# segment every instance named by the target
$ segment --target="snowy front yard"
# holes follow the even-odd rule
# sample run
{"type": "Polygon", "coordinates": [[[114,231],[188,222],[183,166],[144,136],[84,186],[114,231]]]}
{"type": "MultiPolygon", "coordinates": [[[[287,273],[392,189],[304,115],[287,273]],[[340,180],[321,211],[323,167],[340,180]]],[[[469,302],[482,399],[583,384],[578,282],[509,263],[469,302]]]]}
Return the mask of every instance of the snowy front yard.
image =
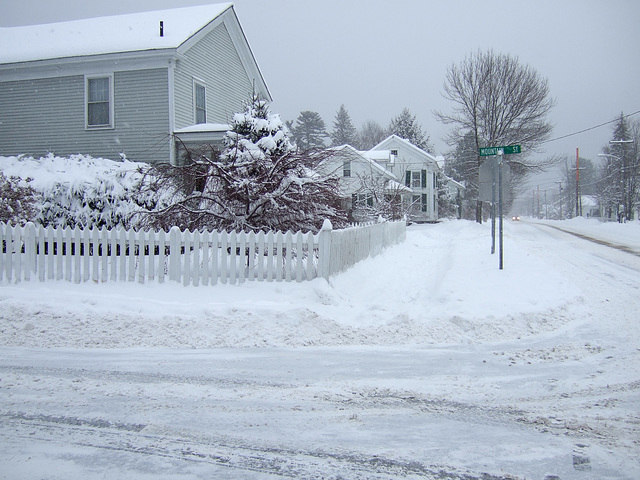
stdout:
{"type": "Polygon", "coordinates": [[[610,225],[576,221],[552,224],[630,248],[636,255],[524,220],[506,225],[505,270],[499,272],[497,256],[490,255],[490,227],[462,221],[408,228],[407,241],[327,282],[320,279],[301,284],[247,283],[240,286],[190,287],[164,285],[25,283],[0,287],[0,478],[305,478],[602,479],[640,478],[640,321],[640,224],[610,225]]]}

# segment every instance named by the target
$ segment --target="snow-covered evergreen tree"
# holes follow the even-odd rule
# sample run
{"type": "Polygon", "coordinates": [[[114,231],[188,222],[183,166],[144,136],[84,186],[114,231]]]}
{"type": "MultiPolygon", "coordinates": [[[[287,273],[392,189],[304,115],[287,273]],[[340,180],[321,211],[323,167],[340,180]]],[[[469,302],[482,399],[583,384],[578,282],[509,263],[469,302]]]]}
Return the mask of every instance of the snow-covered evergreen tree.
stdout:
{"type": "Polygon", "coordinates": [[[603,149],[605,161],[602,168],[598,188],[601,203],[605,209],[605,214],[610,217],[618,216],[619,221],[632,219],[635,205],[640,195],[640,171],[639,138],[634,134],[633,129],[625,115],[621,113],[614,126],[612,138],[607,146],[603,149]]]}
{"type": "Polygon", "coordinates": [[[149,224],[166,228],[172,224],[191,229],[274,230],[318,230],[327,217],[338,226],[344,223],[346,216],[337,208],[338,198],[337,179],[321,177],[311,168],[319,158],[297,153],[289,140],[288,131],[278,115],[271,114],[267,103],[254,94],[243,112],[234,115],[225,139],[225,150],[218,156],[200,156],[193,163],[172,174],[174,178],[189,178],[193,188],[178,190],[179,182],[168,183],[163,180],[159,189],[173,188],[172,200],[163,208],[152,213],[149,224]]]}
{"type": "Polygon", "coordinates": [[[404,108],[400,114],[391,120],[388,130],[389,135],[396,135],[407,140],[416,146],[427,152],[433,152],[433,147],[430,142],[430,137],[423,131],[421,125],[417,122],[415,114],[413,116],[408,108],[404,108]]]}
{"type": "Polygon", "coordinates": [[[347,144],[350,145],[355,146],[357,141],[357,131],[352,122],[348,112],[345,106],[341,105],[336,115],[333,126],[333,130],[331,134],[332,146],[338,146],[347,144]]]}

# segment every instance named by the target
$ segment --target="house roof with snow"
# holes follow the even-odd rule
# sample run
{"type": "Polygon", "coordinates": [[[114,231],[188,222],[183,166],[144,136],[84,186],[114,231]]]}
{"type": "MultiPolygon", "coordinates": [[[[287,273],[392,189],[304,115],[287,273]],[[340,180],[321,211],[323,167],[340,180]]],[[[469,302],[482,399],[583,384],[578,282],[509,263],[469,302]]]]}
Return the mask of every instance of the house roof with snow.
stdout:
{"type": "Polygon", "coordinates": [[[329,148],[330,151],[343,152],[347,152],[352,155],[353,155],[359,160],[371,166],[372,169],[378,172],[378,174],[385,176],[393,180],[397,180],[396,175],[372,159],[367,156],[364,152],[359,151],[350,145],[346,144],[345,145],[337,146],[329,148]]]}
{"type": "Polygon", "coordinates": [[[0,63],[12,63],[126,52],[135,52],[174,49],[187,46],[209,23],[233,7],[232,3],[216,4],[101,17],[47,24],[0,28],[0,63]],[[163,36],[160,35],[160,21],[163,21],[163,36]]]}
{"type": "Polygon", "coordinates": [[[436,157],[414,145],[409,141],[394,134],[389,136],[377,145],[373,147],[370,151],[388,150],[393,149],[393,145],[400,145],[412,152],[423,157],[428,161],[433,163],[439,169],[438,160],[436,157]]]}
{"type": "Polygon", "coordinates": [[[257,81],[256,90],[262,93],[267,100],[271,101],[271,95],[231,3],[214,4],[110,16],[47,24],[15,27],[0,27],[0,71],[3,81],[24,80],[87,73],[88,65],[106,64],[110,62],[120,69],[156,68],[169,62],[180,60],[181,56],[221,24],[225,25],[239,57],[249,76],[257,81]]]}

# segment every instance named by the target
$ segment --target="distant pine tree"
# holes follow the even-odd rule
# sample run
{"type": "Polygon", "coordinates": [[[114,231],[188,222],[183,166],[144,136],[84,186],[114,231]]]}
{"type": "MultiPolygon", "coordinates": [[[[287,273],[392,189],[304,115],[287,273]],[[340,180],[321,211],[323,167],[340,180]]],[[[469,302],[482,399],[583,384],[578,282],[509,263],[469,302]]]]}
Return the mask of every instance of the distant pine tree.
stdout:
{"type": "Polygon", "coordinates": [[[299,151],[303,152],[309,150],[326,148],[325,140],[328,136],[325,123],[317,112],[309,111],[302,111],[296,120],[295,125],[292,130],[293,137],[299,151]]]}
{"type": "Polygon", "coordinates": [[[389,135],[396,135],[407,140],[424,151],[431,152],[433,151],[433,146],[430,142],[430,137],[423,131],[421,126],[417,121],[415,115],[412,115],[408,108],[404,108],[400,114],[391,120],[388,130],[389,135]]]}
{"type": "Polygon", "coordinates": [[[336,114],[333,126],[333,132],[330,134],[333,146],[338,146],[347,144],[354,146],[357,142],[357,130],[353,125],[351,119],[347,110],[343,103],[336,114]]]}

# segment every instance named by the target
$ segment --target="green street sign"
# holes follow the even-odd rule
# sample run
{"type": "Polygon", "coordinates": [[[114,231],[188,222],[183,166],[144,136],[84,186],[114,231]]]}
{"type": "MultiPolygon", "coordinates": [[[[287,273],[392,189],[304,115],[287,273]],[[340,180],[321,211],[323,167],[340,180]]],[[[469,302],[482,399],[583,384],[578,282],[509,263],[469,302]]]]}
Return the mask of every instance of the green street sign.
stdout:
{"type": "Polygon", "coordinates": [[[491,147],[479,148],[479,156],[492,156],[513,154],[517,154],[521,153],[521,145],[511,145],[509,146],[491,147]]]}
{"type": "Polygon", "coordinates": [[[519,145],[510,145],[512,146],[508,146],[500,147],[504,149],[504,154],[517,154],[521,153],[521,146],[519,145]]]}
{"type": "Polygon", "coordinates": [[[494,156],[499,154],[498,151],[499,151],[498,147],[487,147],[483,148],[479,148],[479,155],[482,156],[494,156]]]}

